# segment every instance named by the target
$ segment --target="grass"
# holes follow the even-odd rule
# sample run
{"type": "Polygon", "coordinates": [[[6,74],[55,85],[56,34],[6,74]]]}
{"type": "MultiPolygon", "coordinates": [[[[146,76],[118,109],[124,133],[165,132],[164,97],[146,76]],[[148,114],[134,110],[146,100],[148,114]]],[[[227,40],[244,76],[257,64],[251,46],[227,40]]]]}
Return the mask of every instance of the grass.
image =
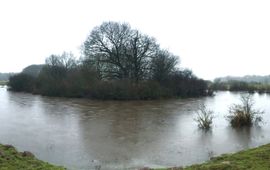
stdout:
{"type": "Polygon", "coordinates": [[[46,162],[41,161],[35,158],[35,156],[31,153],[26,151],[24,152],[18,152],[13,146],[9,145],[1,145],[0,143],[0,170],[65,170],[65,168],[59,166],[55,166],[50,164],[46,162]]]}
{"type": "Polygon", "coordinates": [[[225,154],[218,157],[214,157],[209,161],[205,163],[201,164],[194,165],[183,168],[177,168],[157,169],[160,170],[269,170],[270,168],[270,144],[266,144],[268,145],[264,145],[257,148],[247,150],[238,152],[233,154],[225,154]]]}
{"type": "Polygon", "coordinates": [[[2,86],[7,85],[7,81],[0,81],[0,86],[2,86]]]}

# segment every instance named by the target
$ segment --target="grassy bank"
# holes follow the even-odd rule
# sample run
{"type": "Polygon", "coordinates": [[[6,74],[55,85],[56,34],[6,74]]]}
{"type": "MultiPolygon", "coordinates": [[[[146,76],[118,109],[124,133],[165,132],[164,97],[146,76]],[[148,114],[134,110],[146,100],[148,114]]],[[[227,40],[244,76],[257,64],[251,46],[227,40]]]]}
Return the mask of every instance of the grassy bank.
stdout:
{"type": "Polygon", "coordinates": [[[264,145],[257,148],[247,150],[238,152],[234,154],[227,154],[212,158],[211,160],[207,162],[202,164],[194,165],[183,168],[179,168],[159,169],[160,170],[170,170],[168,169],[175,170],[269,170],[270,168],[270,144],[266,144],[268,145],[264,145]]]}
{"type": "Polygon", "coordinates": [[[64,170],[65,168],[59,166],[55,166],[50,164],[46,162],[41,161],[35,158],[33,154],[29,152],[25,151],[26,152],[18,152],[13,146],[9,145],[1,145],[0,143],[0,170],[64,170]]]}

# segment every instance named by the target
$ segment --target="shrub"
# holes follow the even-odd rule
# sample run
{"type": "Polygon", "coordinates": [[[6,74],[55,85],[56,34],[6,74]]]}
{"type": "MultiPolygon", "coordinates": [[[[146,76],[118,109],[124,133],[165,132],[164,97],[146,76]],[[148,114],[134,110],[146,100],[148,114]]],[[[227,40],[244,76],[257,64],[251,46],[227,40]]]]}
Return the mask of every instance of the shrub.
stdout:
{"type": "Polygon", "coordinates": [[[257,124],[262,121],[262,117],[260,116],[263,112],[259,110],[254,109],[254,101],[251,95],[249,94],[247,95],[242,95],[241,98],[241,104],[233,104],[229,109],[229,114],[227,117],[230,122],[231,126],[234,127],[252,126],[254,123],[257,124]]]}
{"type": "Polygon", "coordinates": [[[32,92],[35,80],[35,78],[31,76],[26,74],[21,73],[19,74],[14,75],[9,78],[8,87],[9,85],[10,90],[22,92],[32,92]]]}
{"type": "Polygon", "coordinates": [[[197,112],[197,116],[194,120],[198,123],[198,126],[199,128],[207,130],[211,128],[213,117],[213,111],[207,109],[205,105],[203,104],[199,106],[199,108],[197,112]]]}

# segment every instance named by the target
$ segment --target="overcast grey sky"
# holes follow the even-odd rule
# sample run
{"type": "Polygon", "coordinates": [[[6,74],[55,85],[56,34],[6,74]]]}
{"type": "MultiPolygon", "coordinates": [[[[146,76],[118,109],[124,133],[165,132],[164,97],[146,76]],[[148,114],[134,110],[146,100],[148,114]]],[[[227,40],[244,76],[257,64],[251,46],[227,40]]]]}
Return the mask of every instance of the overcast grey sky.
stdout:
{"type": "Polygon", "coordinates": [[[148,35],[155,37],[162,47],[167,49],[180,57],[180,66],[191,69],[197,76],[207,79],[212,79],[218,76],[232,75],[239,76],[248,74],[265,75],[270,74],[270,64],[269,60],[270,54],[270,1],[256,0],[178,0],[22,0],[0,0],[0,72],[16,72],[20,71],[25,67],[31,64],[35,64],[44,63],[45,58],[52,54],[60,54],[64,51],[70,51],[78,55],[80,54],[80,46],[86,38],[94,26],[100,25],[104,21],[111,21],[128,22],[133,27],[148,35]]]}

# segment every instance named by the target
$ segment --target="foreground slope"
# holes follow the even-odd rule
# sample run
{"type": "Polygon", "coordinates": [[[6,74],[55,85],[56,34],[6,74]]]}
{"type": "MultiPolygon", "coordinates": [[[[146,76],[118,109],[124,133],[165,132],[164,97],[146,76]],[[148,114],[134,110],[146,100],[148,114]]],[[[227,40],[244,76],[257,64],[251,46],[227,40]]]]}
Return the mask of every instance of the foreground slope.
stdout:
{"type": "Polygon", "coordinates": [[[50,164],[46,162],[41,161],[35,158],[33,154],[29,152],[18,152],[13,146],[9,145],[1,145],[0,143],[0,170],[65,170],[65,168],[59,166],[55,166],[50,164]]]}
{"type": "Polygon", "coordinates": [[[257,148],[247,150],[238,152],[233,154],[225,154],[218,157],[214,157],[209,161],[205,163],[196,165],[189,166],[184,168],[169,168],[168,170],[170,169],[175,170],[269,170],[270,168],[270,144],[266,144],[268,145],[264,145],[257,148]]]}

